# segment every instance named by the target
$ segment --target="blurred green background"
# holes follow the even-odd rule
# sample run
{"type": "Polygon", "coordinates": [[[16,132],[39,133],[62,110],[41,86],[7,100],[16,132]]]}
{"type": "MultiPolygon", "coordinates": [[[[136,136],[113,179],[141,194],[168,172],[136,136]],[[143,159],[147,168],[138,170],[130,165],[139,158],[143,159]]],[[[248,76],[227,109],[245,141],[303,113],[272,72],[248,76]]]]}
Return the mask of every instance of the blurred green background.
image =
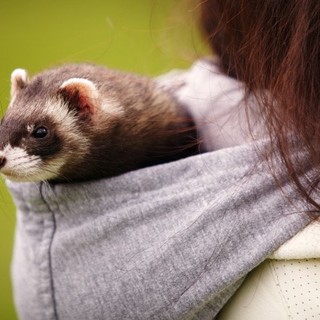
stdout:
{"type": "MultiPolygon", "coordinates": [[[[92,0],[88,1],[64,0],[0,0],[0,100],[1,112],[4,112],[9,101],[10,77],[12,70],[18,67],[25,68],[32,74],[54,65],[69,62],[89,61],[115,68],[153,76],[160,74],[175,68],[186,68],[198,57],[204,54],[204,49],[199,37],[195,20],[196,0],[92,0]]],[[[10,279],[10,265],[15,219],[14,207],[2,179],[0,186],[0,320],[7,320],[16,319],[12,298],[10,279]]]]}

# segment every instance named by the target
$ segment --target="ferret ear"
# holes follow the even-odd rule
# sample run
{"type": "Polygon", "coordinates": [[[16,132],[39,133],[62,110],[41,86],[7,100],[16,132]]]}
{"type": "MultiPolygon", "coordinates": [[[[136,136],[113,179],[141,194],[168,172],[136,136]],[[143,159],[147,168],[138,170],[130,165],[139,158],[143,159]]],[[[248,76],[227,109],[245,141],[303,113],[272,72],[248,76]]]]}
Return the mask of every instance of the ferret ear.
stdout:
{"type": "Polygon", "coordinates": [[[89,80],[82,78],[72,78],[65,81],[60,87],[58,92],[69,106],[71,108],[77,111],[79,115],[87,117],[93,114],[98,106],[99,100],[99,94],[97,89],[95,85],[89,80]]]}
{"type": "Polygon", "coordinates": [[[20,69],[15,69],[11,74],[11,98],[12,98],[22,89],[26,87],[29,81],[28,79],[28,75],[26,70],[22,69],[18,68],[20,69]]]}

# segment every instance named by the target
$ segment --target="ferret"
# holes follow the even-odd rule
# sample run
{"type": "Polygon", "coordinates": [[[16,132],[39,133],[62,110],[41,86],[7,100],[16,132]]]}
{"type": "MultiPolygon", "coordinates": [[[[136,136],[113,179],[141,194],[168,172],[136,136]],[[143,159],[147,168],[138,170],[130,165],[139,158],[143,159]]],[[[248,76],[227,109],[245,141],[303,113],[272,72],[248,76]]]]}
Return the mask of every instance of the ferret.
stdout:
{"type": "Polygon", "coordinates": [[[10,180],[21,181],[47,181],[55,183],[84,181],[114,176],[136,169],[182,158],[197,152],[195,128],[191,118],[167,90],[162,89],[156,82],[148,78],[89,64],[69,64],[46,70],[30,79],[24,69],[15,69],[11,75],[11,99],[7,111],[1,121],[0,130],[0,173],[10,180]]]}

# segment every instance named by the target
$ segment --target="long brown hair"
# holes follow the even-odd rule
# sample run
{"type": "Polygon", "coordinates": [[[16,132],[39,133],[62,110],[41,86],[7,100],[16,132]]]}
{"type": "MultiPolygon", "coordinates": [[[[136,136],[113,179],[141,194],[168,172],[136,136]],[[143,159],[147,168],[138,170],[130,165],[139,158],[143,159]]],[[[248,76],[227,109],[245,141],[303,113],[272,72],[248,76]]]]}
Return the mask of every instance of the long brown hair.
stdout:
{"type": "Polygon", "coordinates": [[[263,106],[263,110],[271,140],[287,170],[290,177],[304,197],[319,211],[320,204],[310,195],[319,184],[320,173],[312,178],[298,174],[300,162],[291,153],[292,137],[294,136],[295,142],[308,154],[308,163],[318,170],[320,163],[320,0],[314,0],[202,0],[200,4],[200,22],[206,38],[213,51],[220,57],[221,67],[224,72],[244,82],[247,88],[247,93],[253,93],[259,100],[263,106]]]}

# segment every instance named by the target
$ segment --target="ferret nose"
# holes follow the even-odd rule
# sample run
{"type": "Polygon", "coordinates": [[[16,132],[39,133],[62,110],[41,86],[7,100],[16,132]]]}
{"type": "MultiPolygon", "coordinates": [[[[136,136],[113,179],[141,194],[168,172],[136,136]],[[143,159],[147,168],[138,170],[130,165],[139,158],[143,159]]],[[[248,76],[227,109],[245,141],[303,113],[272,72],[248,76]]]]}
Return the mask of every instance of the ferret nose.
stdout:
{"type": "Polygon", "coordinates": [[[2,156],[0,156],[0,169],[3,168],[6,162],[6,158],[2,156]]]}

